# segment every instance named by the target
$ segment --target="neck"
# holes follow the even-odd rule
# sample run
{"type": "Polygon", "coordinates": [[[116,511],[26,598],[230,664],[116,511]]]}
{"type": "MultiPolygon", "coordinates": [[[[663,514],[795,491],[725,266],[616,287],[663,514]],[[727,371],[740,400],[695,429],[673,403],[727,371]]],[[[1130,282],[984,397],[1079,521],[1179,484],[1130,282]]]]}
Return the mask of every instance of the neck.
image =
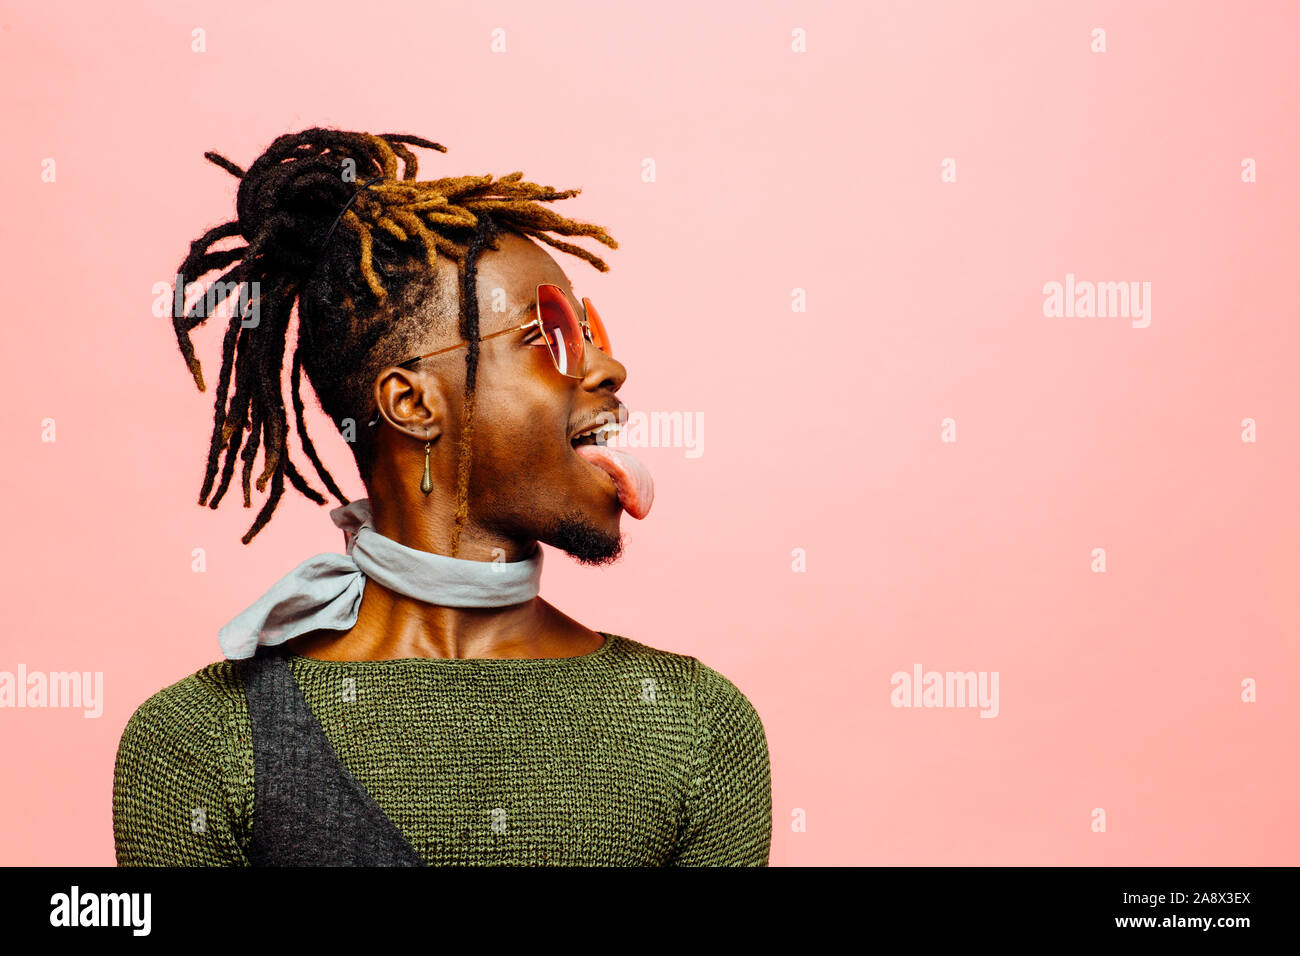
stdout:
{"type": "MultiPolygon", "coordinates": [[[[300,655],[322,660],[351,661],[411,658],[545,658],[578,656],[598,649],[604,638],[567,617],[538,596],[513,605],[483,608],[446,607],[396,592],[375,579],[367,579],[354,626],[349,631],[319,630],[289,640],[289,648],[300,655]]],[[[391,495],[386,508],[383,498],[369,498],[372,523],[378,533],[406,547],[451,557],[447,543],[453,517],[437,506],[439,501],[405,502],[393,508],[391,495]]],[[[537,542],[523,542],[490,534],[468,524],[461,538],[459,561],[521,561],[533,552],[537,542]]]]}
{"type": "Polygon", "coordinates": [[[319,636],[307,635],[294,641],[296,653],[327,660],[380,660],[415,657],[450,658],[547,656],[533,653],[545,628],[547,604],[539,597],[522,604],[498,608],[450,608],[424,603],[391,591],[376,582],[368,580],[354,627],[349,632],[318,632],[319,636]]]}
{"type": "Polygon", "coordinates": [[[472,517],[466,519],[461,532],[457,553],[452,555],[450,544],[455,523],[454,491],[445,490],[455,485],[435,484],[435,490],[427,497],[418,491],[393,482],[390,486],[376,489],[368,495],[375,529],[381,534],[410,548],[465,560],[515,562],[524,559],[532,550],[534,542],[515,539],[476,524],[472,517]]]}
{"type": "Polygon", "coordinates": [[[289,641],[294,653],[321,660],[344,661],[385,660],[404,658],[552,658],[579,656],[598,649],[604,638],[564,615],[539,596],[522,604],[500,608],[476,609],[448,608],[415,601],[370,581],[366,586],[355,626],[349,632],[319,631],[289,641]]]}

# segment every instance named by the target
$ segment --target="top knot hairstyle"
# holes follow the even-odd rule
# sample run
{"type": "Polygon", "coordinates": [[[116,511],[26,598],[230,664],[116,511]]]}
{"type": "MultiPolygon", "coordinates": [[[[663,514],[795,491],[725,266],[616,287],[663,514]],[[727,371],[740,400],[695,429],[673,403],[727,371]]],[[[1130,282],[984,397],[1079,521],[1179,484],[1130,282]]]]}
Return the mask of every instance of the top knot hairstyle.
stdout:
{"type": "Polygon", "coordinates": [[[173,319],[180,350],[200,392],[206,385],[189,335],[227,297],[235,303],[224,338],[211,441],[199,503],[216,509],[232,478],[236,456],[241,457],[244,507],[251,507],[250,481],[258,448],[264,444],[264,466],[255,483],[260,492],[270,483],[269,497],[242,540],[246,545],[266,525],[283,493],[285,475],[304,496],[323,505],[326,497],[310,486],[289,457],[281,377],[290,319],[297,305],[298,333],[291,374],[291,394],[301,446],[328,491],[344,505],[349,503],[323,465],[307,433],[299,387],[304,368],[323,409],[350,443],[363,480],[369,483],[375,452],[373,429],[355,427],[369,418],[374,377],[381,368],[405,360],[430,327],[417,306],[437,288],[434,264],[440,255],[456,261],[460,287],[459,333],[469,343],[452,555],[456,555],[466,512],[478,351],[477,259],[485,248],[495,249],[502,230],[533,237],[608,272],[608,265],[589,251],[546,235],[588,236],[613,249],[618,245],[601,227],[568,219],[540,204],[580,194],[523,181],[521,172],[417,181],[418,161],[410,146],[446,152],[446,147],[409,134],[372,134],[315,128],[277,138],[246,172],[216,152],[204,156],[239,179],[236,219],[211,229],[195,240],[176,274],[180,290],[225,269],[193,307],[173,319]],[[219,242],[242,237],[246,245],[215,250],[219,242]],[[227,452],[215,493],[213,487],[222,451],[227,452]]]}

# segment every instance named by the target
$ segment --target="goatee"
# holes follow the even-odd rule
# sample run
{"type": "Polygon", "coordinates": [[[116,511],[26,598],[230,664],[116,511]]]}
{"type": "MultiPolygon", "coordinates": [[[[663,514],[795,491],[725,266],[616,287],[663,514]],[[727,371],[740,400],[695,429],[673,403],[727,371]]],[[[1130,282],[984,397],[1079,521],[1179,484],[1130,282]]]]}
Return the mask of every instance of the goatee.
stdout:
{"type": "Polygon", "coordinates": [[[615,535],[611,535],[587,521],[580,512],[574,512],[556,519],[541,540],[567,553],[581,564],[595,566],[611,565],[621,557],[623,550],[623,535],[621,531],[615,535]]]}

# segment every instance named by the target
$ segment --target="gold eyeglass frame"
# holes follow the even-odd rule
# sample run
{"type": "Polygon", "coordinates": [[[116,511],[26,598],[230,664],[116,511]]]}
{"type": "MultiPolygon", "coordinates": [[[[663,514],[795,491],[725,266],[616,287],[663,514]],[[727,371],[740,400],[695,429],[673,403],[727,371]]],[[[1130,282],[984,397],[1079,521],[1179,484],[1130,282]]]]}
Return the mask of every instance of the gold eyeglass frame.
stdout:
{"type": "MultiPolygon", "coordinates": [[[[535,327],[542,333],[542,339],[532,345],[546,345],[548,353],[558,373],[568,378],[580,379],[585,377],[585,372],[575,375],[565,372],[561,368],[553,350],[547,342],[539,305],[541,288],[548,287],[554,289],[561,297],[567,299],[562,289],[552,283],[540,283],[536,289],[532,307],[537,313],[532,319],[520,325],[477,337],[478,342],[535,327]]],[[[590,297],[581,298],[582,309],[578,316],[583,338],[583,350],[582,359],[585,367],[586,344],[595,345],[591,332],[588,310],[590,306],[590,297]]],[[[408,368],[425,359],[453,351],[469,344],[468,339],[444,348],[420,355],[396,364],[396,367],[408,368]]],[[[372,427],[379,423],[380,413],[377,408],[374,414],[367,424],[372,427]]]]}

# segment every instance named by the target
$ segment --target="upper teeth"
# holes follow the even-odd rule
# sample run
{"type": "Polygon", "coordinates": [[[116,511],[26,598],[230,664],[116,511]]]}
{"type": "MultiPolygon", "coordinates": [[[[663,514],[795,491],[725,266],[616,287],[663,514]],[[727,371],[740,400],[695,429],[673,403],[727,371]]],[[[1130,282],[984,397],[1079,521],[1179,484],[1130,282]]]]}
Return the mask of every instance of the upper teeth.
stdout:
{"type": "Polygon", "coordinates": [[[575,439],[594,435],[598,437],[607,437],[611,434],[617,434],[621,429],[621,424],[617,423],[603,423],[582,432],[575,436],[575,439]]]}

